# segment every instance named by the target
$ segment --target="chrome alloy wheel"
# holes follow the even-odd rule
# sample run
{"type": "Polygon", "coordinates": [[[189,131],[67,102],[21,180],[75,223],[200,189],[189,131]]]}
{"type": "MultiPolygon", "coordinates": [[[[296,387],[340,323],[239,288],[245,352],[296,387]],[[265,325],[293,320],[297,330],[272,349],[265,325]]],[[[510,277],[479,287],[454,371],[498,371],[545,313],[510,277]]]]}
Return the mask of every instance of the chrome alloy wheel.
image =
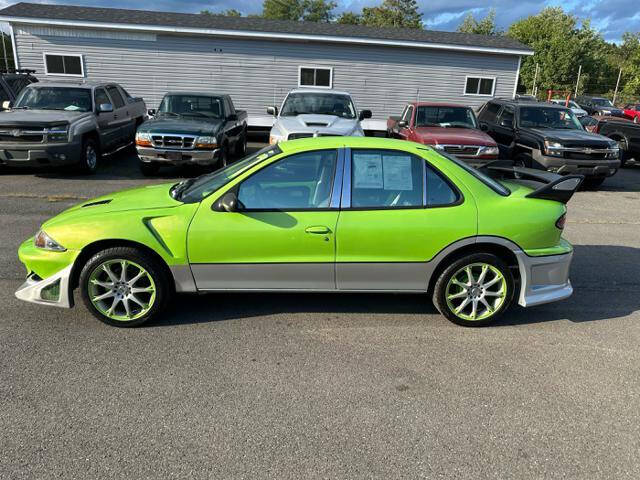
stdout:
{"type": "Polygon", "coordinates": [[[446,292],[446,298],[447,306],[453,314],[462,319],[469,321],[477,321],[487,319],[499,311],[504,304],[507,296],[507,281],[499,269],[487,263],[474,263],[461,268],[452,276],[447,285],[446,292]]]}
{"type": "Polygon", "coordinates": [[[156,285],[151,275],[140,265],[129,260],[119,259],[114,259],[103,262],[96,267],[91,274],[88,281],[88,292],[90,301],[97,310],[105,316],[113,320],[125,322],[134,320],[143,316],[150,311],[154,304],[156,297],[156,285]]]}

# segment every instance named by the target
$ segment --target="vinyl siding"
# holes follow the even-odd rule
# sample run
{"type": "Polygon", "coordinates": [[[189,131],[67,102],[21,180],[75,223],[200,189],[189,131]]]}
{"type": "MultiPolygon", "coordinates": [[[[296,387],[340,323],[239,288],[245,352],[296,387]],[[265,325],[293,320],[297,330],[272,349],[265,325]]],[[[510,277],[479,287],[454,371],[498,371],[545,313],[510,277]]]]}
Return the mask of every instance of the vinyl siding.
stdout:
{"type": "MultiPolygon", "coordinates": [[[[279,105],[288,91],[298,87],[298,69],[300,65],[333,67],[333,88],[351,92],[359,109],[372,109],[374,119],[383,120],[388,116],[399,114],[407,100],[455,102],[477,107],[488,98],[463,95],[466,76],[496,76],[495,96],[512,97],[518,66],[518,57],[514,55],[497,55],[462,52],[373,46],[352,46],[323,43],[305,43],[235,39],[180,35],[157,35],[135,41],[126,34],[86,30],[69,37],[69,29],[47,29],[25,25],[14,25],[20,68],[33,68],[44,81],[43,52],[82,54],[87,78],[120,82],[132,95],[143,97],[149,107],[156,107],[165,92],[172,90],[211,91],[230,94],[238,108],[247,110],[250,116],[264,116],[266,105],[279,105]]],[[[62,78],[52,75],[45,79],[62,78]]]]}

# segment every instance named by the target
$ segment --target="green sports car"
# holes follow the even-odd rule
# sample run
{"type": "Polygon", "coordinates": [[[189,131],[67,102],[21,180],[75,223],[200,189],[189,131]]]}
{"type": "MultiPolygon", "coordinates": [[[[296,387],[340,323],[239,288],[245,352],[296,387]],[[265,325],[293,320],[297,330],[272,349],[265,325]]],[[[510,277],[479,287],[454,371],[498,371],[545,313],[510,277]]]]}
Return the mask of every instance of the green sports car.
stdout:
{"type": "Polygon", "coordinates": [[[39,232],[20,246],[19,257],[27,269],[27,281],[15,292],[18,298],[35,303],[71,308],[76,288],[90,312],[101,321],[116,326],[137,326],[159,315],[175,293],[222,291],[388,292],[411,292],[431,295],[438,310],[451,321],[466,326],[486,325],[504,312],[514,300],[526,307],[567,298],[573,292],[568,276],[573,247],[561,237],[566,211],[565,205],[583,179],[512,166],[509,162],[495,162],[480,170],[423,145],[389,139],[328,137],[296,140],[269,147],[213,173],[180,182],[137,188],[97,198],[69,209],[43,224],[39,232]]]}

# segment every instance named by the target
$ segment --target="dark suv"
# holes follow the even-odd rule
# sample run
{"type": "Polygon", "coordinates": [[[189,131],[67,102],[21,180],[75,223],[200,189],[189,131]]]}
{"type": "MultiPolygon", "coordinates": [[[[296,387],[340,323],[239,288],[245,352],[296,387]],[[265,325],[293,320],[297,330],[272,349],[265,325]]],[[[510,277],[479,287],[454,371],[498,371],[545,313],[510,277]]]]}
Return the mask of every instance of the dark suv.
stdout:
{"type": "Polygon", "coordinates": [[[586,132],[573,112],[564,106],[545,103],[495,99],[485,104],[481,109],[478,116],[480,127],[490,135],[498,144],[502,158],[513,159],[515,163],[524,166],[542,169],[562,174],[585,174],[585,185],[592,187],[599,186],[606,177],[614,175],[620,166],[619,149],[617,142],[598,134],[586,132]]]}
{"type": "Polygon", "coordinates": [[[14,102],[20,92],[27,86],[38,81],[34,74],[35,70],[0,70],[0,108],[5,109],[5,102],[14,102]]]}

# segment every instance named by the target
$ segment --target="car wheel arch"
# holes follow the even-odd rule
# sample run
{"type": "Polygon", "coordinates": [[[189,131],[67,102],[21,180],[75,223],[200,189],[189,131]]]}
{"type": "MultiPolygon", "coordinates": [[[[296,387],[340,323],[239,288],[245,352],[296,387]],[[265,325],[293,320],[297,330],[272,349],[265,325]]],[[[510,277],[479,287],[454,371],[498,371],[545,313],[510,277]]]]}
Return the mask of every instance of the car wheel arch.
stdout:
{"type": "Polygon", "coordinates": [[[123,239],[108,239],[106,240],[99,240],[89,244],[84,247],[74,261],[70,277],[70,286],[71,290],[76,289],[79,285],[80,274],[87,261],[95,254],[103,250],[116,247],[129,247],[137,249],[148,254],[156,260],[161,265],[171,284],[175,286],[175,280],[170,268],[164,259],[153,249],[141,243],[135,241],[123,239]]]}
{"type": "Polygon", "coordinates": [[[514,251],[521,250],[515,243],[501,237],[475,237],[466,239],[449,246],[440,252],[434,259],[434,267],[430,276],[427,291],[429,295],[433,294],[435,285],[439,277],[445,269],[459,258],[470,254],[481,253],[493,254],[502,260],[511,268],[516,285],[518,290],[521,279],[518,260],[514,251]]]}

